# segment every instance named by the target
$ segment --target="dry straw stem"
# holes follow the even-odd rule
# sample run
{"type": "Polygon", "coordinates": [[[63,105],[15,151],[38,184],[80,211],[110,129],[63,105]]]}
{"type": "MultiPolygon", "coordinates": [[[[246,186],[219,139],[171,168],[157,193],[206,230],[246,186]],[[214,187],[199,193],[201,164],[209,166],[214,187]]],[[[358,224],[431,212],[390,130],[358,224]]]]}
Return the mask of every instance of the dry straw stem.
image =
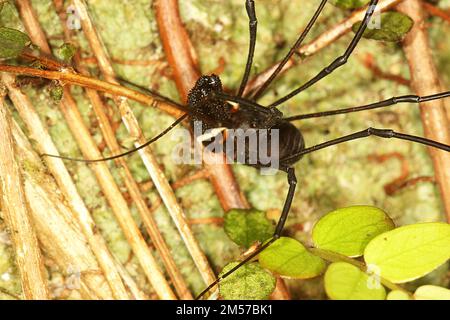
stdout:
{"type": "MultiPolygon", "coordinates": [[[[178,203],[172,189],[164,175],[149,147],[138,151],[157,189],[173,220],[205,283],[209,283],[214,280],[214,275],[204,254],[200,248],[186,219],[182,209],[178,203]]],[[[109,58],[89,16],[85,2],[80,0],[75,0],[74,4],[77,10],[83,30],[93,52],[99,64],[100,69],[103,75],[108,82],[118,84],[109,58]]],[[[119,108],[123,122],[132,137],[136,139],[135,145],[138,146],[146,142],[146,140],[133,113],[126,98],[116,96],[115,101],[119,108]]]]}
{"type": "Polygon", "coordinates": [[[47,278],[38,242],[33,224],[30,218],[29,209],[27,205],[23,188],[23,183],[19,165],[16,160],[15,151],[11,129],[11,118],[8,108],[3,102],[3,96],[0,99],[0,149],[2,152],[0,162],[1,205],[4,219],[11,237],[14,249],[17,266],[19,270],[23,295],[25,299],[49,299],[49,294],[47,283],[47,278]]]}
{"type": "MultiPolygon", "coordinates": [[[[120,173],[124,181],[130,195],[139,212],[145,227],[161,257],[180,299],[192,299],[190,292],[171,255],[170,251],[163,238],[150,211],[147,206],[145,199],[143,198],[138,185],[134,179],[128,166],[124,158],[118,158],[115,163],[121,168],[120,173]]],[[[86,93],[92,105],[107,145],[113,155],[121,153],[121,149],[116,138],[108,117],[105,112],[106,108],[98,92],[92,89],[86,88],[86,93]]],[[[71,31],[67,28],[67,19],[62,0],[54,0],[54,4],[61,19],[66,41],[70,42],[72,39],[71,31]]],[[[80,62],[80,55],[74,56],[74,63],[77,70],[83,74],[88,75],[88,70],[80,62]]]]}
{"type": "MultiPolygon", "coordinates": [[[[107,247],[103,237],[99,233],[95,231],[95,224],[88,210],[80,196],[62,160],[53,158],[47,158],[46,162],[51,172],[55,178],[60,188],[73,210],[73,213],[89,243],[107,279],[115,298],[120,299],[128,299],[130,298],[115,265],[113,258],[107,247]]],[[[9,86],[12,94],[15,95],[21,116],[27,125],[31,133],[41,139],[36,139],[39,145],[40,151],[44,153],[57,154],[57,150],[45,128],[43,126],[34,108],[29,102],[27,98],[17,89],[13,88],[12,79],[11,77],[9,86]]],[[[47,43],[43,32],[29,1],[25,0],[16,2],[23,23],[28,32],[39,44],[43,50],[49,53],[50,49],[47,43]]]]}
{"type": "MultiPolygon", "coordinates": [[[[443,91],[431,50],[429,44],[424,13],[420,0],[409,0],[402,3],[397,6],[398,10],[411,17],[414,21],[414,27],[405,38],[403,42],[403,48],[409,63],[411,78],[411,86],[414,92],[419,95],[427,95],[443,91]]],[[[420,106],[421,116],[426,138],[438,141],[442,143],[450,144],[450,129],[448,117],[446,109],[444,100],[436,100],[431,102],[421,103],[420,106]]],[[[447,219],[450,223],[450,153],[430,148],[429,151],[431,155],[434,165],[436,180],[439,186],[447,215],[447,219]]]]}
{"type": "MultiPolygon", "coordinates": [[[[188,93],[200,76],[200,70],[198,62],[197,55],[181,20],[178,3],[177,0],[155,1],[156,16],[160,35],[166,56],[172,71],[180,96],[186,101],[188,93]]],[[[250,207],[244,195],[241,193],[230,166],[224,163],[224,155],[218,155],[210,153],[207,155],[212,161],[212,163],[204,163],[205,167],[209,174],[210,179],[223,209],[227,211],[233,208],[248,208],[250,207]],[[213,157],[222,157],[222,159],[213,159],[213,157]]],[[[290,299],[288,291],[284,285],[283,279],[277,282],[277,288],[276,293],[271,296],[272,299],[290,299]]]]}
{"type": "Polygon", "coordinates": [[[47,173],[40,159],[35,153],[25,135],[15,122],[12,131],[19,161],[23,164],[24,189],[38,238],[43,250],[49,258],[53,260],[65,276],[79,276],[72,289],[78,290],[83,298],[90,299],[114,299],[111,290],[88,244],[85,236],[80,232],[80,228],[65,200],[51,177],[47,173]]]}
{"type": "MultiPolygon", "coordinates": [[[[105,196],[121,227],[127,240],[138,260],[143,270],[159,297],[163,299],[175,299],[175,296],[160,269],[133,218],[130,210],[106,163],[100,162],[91,165],[91,168],[96,176],[100,187],[105,196]]],[[[102,158],[102,155],[90,134],[88,129],[85,125],[79,112],[75,101],[72,97],[67,86],[64,91],[64,97],[60,106],[63,114],[85,158],[90,159],[102,158]]]]}
{"type": "MultiPolygon", "coordinates": [[[[133,218],[125,200],[113,178],[106,163],[98,163],[91,166],[94,173],[104,194],[124,233],[143,270],[159,297],[163,299],[176,299],[169,285],[165,279],[158,265],[137,226],[133,218]]],[[[89,132],[89,129],[84,125],[82,117],[77,108],[76,102],[71,95],[69,87],[64,87],[64,97],[60,104],[60,108],[83,154],[87,158],[101,158],[102,156],[89,132]]],[[[38,45],[45,54],[51,55],[51,50],[48,44],[43,31],[37,21],[27,21],[25,24],[30,37],[34,44],[38,45]],[[33,27],[33,29],[28,29],[28,27],[33,27]]],[[[28,0],[20,1],[19,9],[22,19],[36,19],[35,14],[29,14],[32,9],[28,0]]]]}
{"type": "MultiPolygon", "coordinates": [[[[62,161],[54,158],[47,158],[46,164],[56,181],[60,189],[53,189],[49,192],[57,193],[61,190],[68,204],[72,210],[65,211],[70,217],[70,221],[78,221],[76,230],[81,229],[86,239],[82,238],[83,244],[87,241],[95,254],[112,290],[115,299],[126,298],[129,296],[121,295],[119,289],[123,285],[115,279],[117,272],[114,261],[106,247],[104,240],[97,231],[88,211],[80,197],[72,180],[62,161]]],[[[41,122],[34,108],[29,100],[14,84],[14,77],[8,74],[2,74],[2,80],[8,88],[8,94],[15,106],[28,129],[31,138],[35,141],[38,148],[41,153],[48,153],[57,154],[57,151],[48,133],[41,122]]],[[[61,252],[57,249],[53,250],[57,253],[55,260],[64,262],[59,266],[64,269],[66,256],[75,257],[69,260],[71,268],[82,270],[76,262],[84,260],[78,260],[77,254],[72,255],[69,251],[74,247],[72,240],[65,244],[58,243],[58,233],[55,234],[50,237],[55,241],[44,242],[47,244],[46,251],[52,251],[51,246],[62,246],[62,249],[69,252],[61,252]]],[[[97,294],[95,296],[111,299],[111,295],[97,294]]],[[[98,285],[95,280],[90,286],[93,288],[98,285]]],[[[38,229],[38,236],[42,241],[40,231],[38,229]]],[[[89,255],[86,250],[81,256],[89,255]]],[[[54,232],[61,232],[57,227],[54,232]]],[[[34,161],[38,163],[39,159],[32,159],[34,161]]],[[[62,231],[67,226],[61,226],[62,231]]],[[[45,225],[45,216],[42,221],[45,225]]],[[[118,281],[122,281],[119,277],[118,281]]]]}
{"type": "MultiPolygon", "coordinates": [[[[352,26],[363,19],[367,8],[363,8],[358,10],[357,10],[350,16],[326,31],[308,43],[302,46],[297,50],[297,54],[300,55],[301,59],[299,59],[294,56],[286,63],[281,72],[285,72],[303,61],[307,57],[312,55],[318,52],[334,42],[347,33],[351,31],[352,26]]],[[[270,76],[274,70],[278,67],[279,63],[277,63],[255,76],[248,84],[244,94],[254,91],[260,87],[270,76]]],[[[377,6],[377,10],[384,11],[391,8],[404,0],[381,0],[377,6]]]]}

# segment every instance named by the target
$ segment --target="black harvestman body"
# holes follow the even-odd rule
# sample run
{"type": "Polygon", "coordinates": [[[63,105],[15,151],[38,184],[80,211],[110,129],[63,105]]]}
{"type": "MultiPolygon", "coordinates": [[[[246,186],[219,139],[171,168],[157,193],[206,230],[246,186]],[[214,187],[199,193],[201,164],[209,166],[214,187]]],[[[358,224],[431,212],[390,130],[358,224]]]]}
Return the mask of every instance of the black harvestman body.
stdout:
{"type": "MultiPolygon", "coordinates": [[[[94,162],[110,160],[130,154],[151,144],[156,141],[177,125],[190,116],[192,126],[195,121],[203,121],[206,125],[204,130],[222,127],[229,129],[242,128],[252,128],[257,131],[279,129],[279,170],[286,173],[289,187],[280,218],[276,225],[275,231],[272,237],[233,268],[224,274],[206,288],[197,298],[202,297],[220,281],[227,277],[243,265],[251,260],[280,237],[287,219],[296,188],[297,180],[293,165],[305,155],[338,144],[371,136],[387,139],[392,138],[414,142],[450,152],[450,146],[442,143],[417,136],[401,133],[388,129],[369,128],[306,148],[301,131],[291,122],[310,118],[329,116],[386,107],[401,103],[417,103],[450,97],[450,91],[424,96],[408,95],[395,97],[366,105],[322,112],[298,115],[285,118],[278,107],[293,97],[312,86],[346,63],[362,37],[375,10],[378,0],[370,0],[364,19],[344,53],[319,72],[311,79],[285,96],[267,106],[262,106],[256,102],[262,95],[303,42],[327,3],[327,0],[322,0],[306,27],[288,53],[266,81],[260,88],[244,97],[244,93],[249,77],[253,62],[253,57],[256,45],[257,23],[255,4],[253,0],[246,0],[245,5],[249,20],[250,42],[245,71],[239,88],[235,96],[224,92],[219,77],[215,75],[203,76],[198,80],[188,97],[189,112],[175,121],[172,125],[143,145],[124,153],[105,158],[90,160],[55,156],[63,159],[87,162],[94,162]]],[[[184,106],[155,92],[149,92],[155,97],[175,106],[181,107],[185,110],[184,106]]],[[[261,163],[251,164],[244,162],[243,164],[259,168],[261,163]]]]}

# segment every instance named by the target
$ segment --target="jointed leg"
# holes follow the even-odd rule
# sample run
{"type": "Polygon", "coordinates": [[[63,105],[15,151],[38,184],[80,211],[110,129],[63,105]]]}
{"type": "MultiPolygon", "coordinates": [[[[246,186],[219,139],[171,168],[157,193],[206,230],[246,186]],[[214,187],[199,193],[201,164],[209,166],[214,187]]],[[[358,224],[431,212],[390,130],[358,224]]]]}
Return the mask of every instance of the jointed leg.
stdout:
{"type": "Polygon", "coordinates": [[[288,193],[285,202],[280,218],[278,222],[273,236],[265,243],[260,247],[255,250],[252,254],[247,257],[237,265],[217,279],[212,283],[197,296],[196,299],[200,299],[204,295],[217,284],[224,279],[230,275],[245,264],[250,261],[259,254],[271,244],[280,237],[289,213],[296,187],[297,182],[295,174],[294,168],[289,168],[285,171],[287,171],[289,187],[288,193]]]}
{"type": "Polygon", "coordinates": [[[303,41],[306,37],[312,27],[315,23],[318,17],[322,11],[324,7],[328,0],[322,0],[319,6],[311,19],[308,24],[299,37],[296,42],[291,48],[288,53],[278,65],[277,67],[270,76],[256,92],[252,95],[252,100],[257,101],[258,99],[268,87],[280,72],[292,56],[299,48],[303,41]]]}
{"type": "Polygon", "coordinates": [[[399,133],[389,129],[383,129],[369,128],[364,130],[345,136],[322,143],[305,149],[302,151],[290,156],[286,160],[292,159],[302,155],[310,153],[332,146],[349,141],[367,137],[372,136],[377,136],[383,138],[393,138],[410,141],[433,147],[439,149],[450,152],[450,145],[448,145],[438,142],[421,137],[405,134],[399,133]]]}
{"type": "Polygon", "coordinates": [[[241,97],[245,89],[250,73],[253,61],[254,54],[256,42],[257,28],[257,21],[255,8],[255,4],[253,0],[246,0],[246,9],[249,20],[250,40],[249,49],[246,66],[242,81],[239,89],[237,95],[239,97],[241,97]]]}
{"type": "Polygon", "coordinates": [[[270,105],[272,107],[277,106],[283,103],[311,86],[323,78],[330,74],[336,69],[346,63],[351,54],[354,50],[357,44],[360,40],[375,10],[378,0],[371,0],[369,5],[365,16],[360,26],[351,42],[347,48],[344,54],[336,59],[328,66],[321,71],[313,78],[307,82],[284,97],[276,101],[270,105]]]}
{"type": "Polygon", "coordinates": [[[185,119],[187,118],[188,114],[185,114],[179,118],[168,127],[156,136],[139,146],[125,152],[115,155],[108,157],[96,159],[90,159],[74,158],[63,156],[47,154],[41,154],[41,156],[45,156],[49,157],[56,158],[78,162],[90,163],[101,162],[116,159],[125,156],[129,155],[148,146],[161,138],[185,119]]]}
{"type": "Polygon", "coordinates": [[[366,105],[334,110],[327,111],[307,114],[298,115],[286,118],[284,120],[291,121],[312,118],[328,116],[340,114],[356,112],[384,107],[391,106],[400,103],[419,103],[424,102],[450,97],[450,91],[443,92],[427,96],[407,95],[394,97],[378,102],[366,105]]]}

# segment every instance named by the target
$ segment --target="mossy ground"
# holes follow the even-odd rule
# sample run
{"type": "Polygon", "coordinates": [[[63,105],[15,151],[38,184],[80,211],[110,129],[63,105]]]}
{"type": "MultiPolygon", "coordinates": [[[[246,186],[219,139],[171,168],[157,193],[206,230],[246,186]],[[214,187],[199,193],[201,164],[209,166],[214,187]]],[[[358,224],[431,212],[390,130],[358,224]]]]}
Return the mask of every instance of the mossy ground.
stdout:
{"type": "MultiPolygon", "coordinates": [[[[407,159],[412,177],[433,175],[432,164],[425,148],[404,142],[371,138],[328,149],[307,156],[296,165],[299,184],[285,233],[305,241],[313,224],[321,215],[340,207],[359,204],[374,205],[386,211],[398,225],[424,221],[443,221],[443,209],[437,188],[431,183],[421,183],[390,196],[386,195],[383,186],[400,175],[402,165],[395,158],[382,164],[369,160],[369,155],[399,152],[407,159]]],[[[366,54],[371,54],[381,70],[408,77],[408,66],[399,45],[362,40],[348,64],[310,89],[291,100],[282,107],[282,111],[287,115],[365,104],[397,95],[410,93],[410,89],[393,82],[377,78],[360,62],[366,54]]],[[[248,42],[248,24],[242,0],[191,0],[180,2],[182,16],[198,54],[203,74],[207,74],[219,67],[222,58],[226,66],[220,76],[226,88],[236,88],[239,84],[244,68],[248,42]]],[[[111,56],[117,60],[164,60],[151,0],[124,1],[97,0],[88,2],[94,21],[111,56]]],[[[253,73],[261,71],[282,57],[312,14],[319,1],[257,0],[258,38],[253,73]]],[[[392,129],[412,134],[423,135],[418,107],[411,104],[386,110],[372,111],[298,122],[307,144],[312,145],[372,126],[392,129]]],[[[66,162],[80,192],[114,253],[144,288],[151,291],[89,168],[83,164],[66,162]]],[[[287,189],[286,175],[262,176],[253,168],[235,164],[234,169],[241,188],[252,205],[260,210],[281,209],[287,189]]],[[[261,102],[267,103],[286,93],[313,76],[323,67],[344,51],[351,38],[350,33],[286,74],[273,84],[261,102]]],[[[80,157],[80,152],[55,103],[51,101],[47,89],[26,88],[53,137],[61,154],[80,157]]],[[[224,214],[209,182],[198,181],[180,189],[176,192],[188,218],[219,217],[224,214]]],[[[219,225],[194,225],[195,234],[217,273],[226,264],[238,256],[239,248],[227,238],[219,225]]],[[[174,256],[194,292],[198,293],[204,286],[165,209],[161,207],[155,214],[157,221],[171,248],[174,256]]],[[[114,67],[119,74],[132,82],[152,87],[173,98],[179,99],[173,82],[158,69],[158,64],[147,66],[133,66],[116,63],[114,67]]],[[[446,87],[450,86],[450,42],[445,40],[450,30],[450,25],[438,18],[431,18],[429,30],[435,59],[446,87]]],[[[169,134],[154,145],[153,149],[171,182],[186,176],[198,167],[174,164],[170,156],[177,141],[169,134]]],[[[21,292],[10,245],[0,237],[0,287],[16,294],[21,292]]],[[[61,36],[62,30],[51,1],[33,0],[33,4],[54,48],[62,44],[61,36]]],[[[132,103],[133,109],[148,137],[155,136],[174,120],[157,110],[132,103]]],[[[293,297],[324,298],[320,279],[305,281],[289,281],[293,297]]],[[[349,13],[328,4],[309,39],[338,22],[349,13]]],[[[73,88],[79,107],[96,140],[101,141],[100,130],[96,125],[91,107],[79,88],[73,88]]],[[[0,20],[3,25],[23,29],[14,8],[5,3],[0,20]]],[[[128,161],[137,181],[142,182],[148,181],[149,177],[138,155],[128,157],[128,161]]],[[[124,147],[132,147],[125,129],[122,125],[118,131],[118,137],[124,147]]],[[[85,39],[81,33],[76,36],[86,57],[90,55],[85,39]]],[[[447,268],[434,276],[434,281],[441,282],[447,268]]],[[[439,6],[450,9],[450,0],[441,0],[439,6]]],[[[156,199],[156,192],[151,191],[146,194],[150,201],[156,199]]],[[[112,168],[118,183],[122,186],[117,170],[112,168]]],[[[140,223],[137,211],[133,208],[136,220],[140,223]]],[[[5,232],[5,226],[0,224],[0,232],[5,232]]],[[[50,275],[56,279],[57,272],[50,275]]]]}

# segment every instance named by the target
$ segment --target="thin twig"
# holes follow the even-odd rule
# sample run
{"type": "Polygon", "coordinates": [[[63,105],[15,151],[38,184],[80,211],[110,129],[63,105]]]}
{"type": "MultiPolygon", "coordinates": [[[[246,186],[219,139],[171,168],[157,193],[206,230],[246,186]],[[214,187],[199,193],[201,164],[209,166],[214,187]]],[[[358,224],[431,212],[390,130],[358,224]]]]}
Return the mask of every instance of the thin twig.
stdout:
{"type": "Polygon", "coordinates": [[[148,95],[132,89],[115,84],[107,82],[90,77],[84,76],[73,72],[69,69],[65,69],[58,71],[51,71],[34,68],[20,66],[16,66],[0,64],[0,71],[5,72],[36,77],[40,77],[53,80],[58,80],[65,84],[71,84],[90,88],[99,91],[109,93],[115,96],[122,96],[149,106],[154,106],[167,113],[175,117],[179,117],[185,114],[185,112],[169,104],[159,101],[148,95]]]}
{"type": "MultiPolygon", "coordinates": [[[[138,151],[150,175],[174,222],[204,281],[208,283],[214,280],[214,275],[205,256],[196,240],[190,227],[186,220],[184,213],[175,196],[169,184],[149,147],[138,151]]],[[[86,5],[83,0],[73,0],[82,25],[83,31],[98,62],[101,71],[106,80],[112,83],[118,83],[108,55],[105,50],[89,16],[86,5]]],[[[128,104],[127,100],[119,97],[115,97],[115,101],[119,108],[121,114],[122,120],[130,134],[136,140],[135,145],[138,146],[146,142],[146,140],[132,111],[128,104]]]]}
{"type": "MultiPolygon", "coordinates": [[[[91,167],[99,182],[99,184],[128,241],[147,277],[155,290],[160,297],[164,299],[171,299],[175,298],[156,261],[148,247],[134,220],[125,200],[113,178],[106,163],[99,163],[91,167]]],[[[71,95],[69,87],[64,87],[64,97],[60,104],[60,108],[67,122],[85,157],[90,158],[98,158],[102,156],[83,121],[78,109],[75,101],[71,95]]],[[[27,13],[33,11],[28,0],[20,1],[19,9],[21,13],[22,19],[26,21],[25,26],[33,43],[38,45],[45,54],[51,55],[51,50],[48,44],[44,33],[38,21],[28,21],[36,18],[35,15],[27,13]]],[[[122,282],[119,283],[123,286],[122,282]]]]}
{"type": "MultiPolygon", "coordinates": [[[[403,48],[410,67],[411,79],[411,86],[417,95],[427,95],[443,91],[431,50],[429,45],[427,31],[425,27],[425,18],[423,9],[419,0],[409,0],[397,6],[398,10],[411,17],[414,21],[413,29],[408,34],[403,42],[403,48]]],[[[450,144],[450,128],[444,100],[436,100],[431,102],[421,103],[420,106],[421,116],[425,134],[427,138],[443,143],[450,144]]],[[[434,165],[436,181],[440,190],[445,210],[447,214],[447,219],[450,223],[450,153],[429,148],[429,151],[434,165]]]]}
{"type": "Polygon", "coordinates": [[[31,221],[29,212],[25,198],[22,182],[22,178],[19,165],[16,160],[13,139],[11,131],[11,118],[8,108],[3,102],[3,97],[0,97],[0,149],[2,153],[0,160],[1,205],[4,218],[7,225],[15,252],[16,263],[19,270],[23,295],[25,299],[36,299],[40,300],[49,298],[49,293],[46,273],[44,267],[43,259],[33,225],[31,221]]]}
{"type": "MultiPolygon", "coordinates": [[[[190,292],[172,257],[169,249],[159,231],[153,216],[150,212],[137,184],[133,177],[129,168],[124,158],[118,158],[115,163],[121,168],[120,173],[124,181],[133,202],[136,206],[147,231],[150,236],[164,263],[174,286],[178,294],[181,299],[192,299],[190,292]]],[[[95,112],[106,143],[112,154],[117,154],[121,153],[120,147],[110,123],[110,121],[104,110],[106,110],[105,106],[97,91],[86,88],[86,92],[95,112]]],[[[66,41],[70,41],[72,37],[70,30],[67,27],[65,13],[62,1],[58,0],[54,0],[54,3],[61,20],[65,35],[66,41]]],[[[88,75],[88,70],[80,62],[80,58],[77,54],[74,59],[76,69],[83,74],[88,75]]]]}

